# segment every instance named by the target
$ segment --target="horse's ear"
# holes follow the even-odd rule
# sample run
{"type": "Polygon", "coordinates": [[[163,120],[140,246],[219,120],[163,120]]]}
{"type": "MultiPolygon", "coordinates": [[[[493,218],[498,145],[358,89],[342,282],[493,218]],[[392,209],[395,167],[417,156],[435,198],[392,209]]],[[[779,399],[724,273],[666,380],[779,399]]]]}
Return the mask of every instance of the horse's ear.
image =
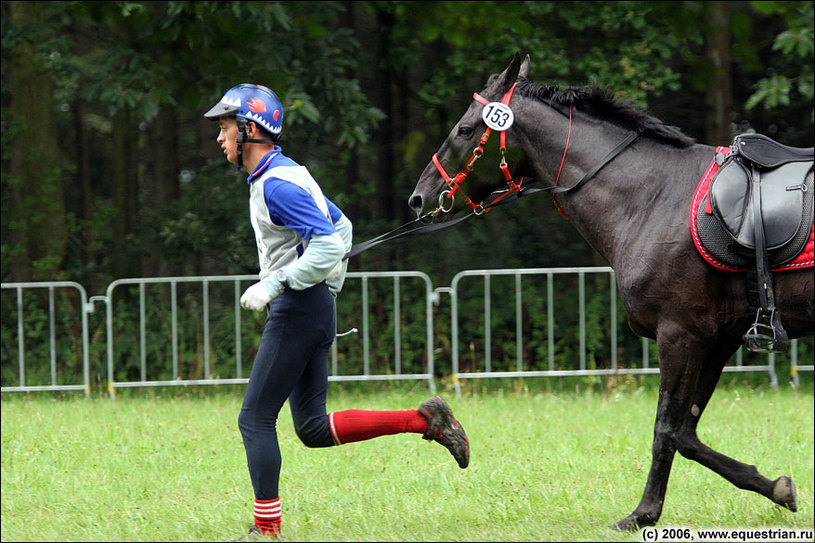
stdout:
{"type": "Polygon", "coordinates": [[[530,62],[530,58],[529,54],[526,54],[524,60],[520,67],[519,73],[519,77],[522,77],[527,78],[528,76],[530,62]]]}
{"type": "Polygon", "coordinates": [[[499,83],[502,95],[509,91],[509,90],[516,81],[520,71],[521,64],[520,53],[516,52],[511,60],[509,66],[499,75],[499,83]]]}

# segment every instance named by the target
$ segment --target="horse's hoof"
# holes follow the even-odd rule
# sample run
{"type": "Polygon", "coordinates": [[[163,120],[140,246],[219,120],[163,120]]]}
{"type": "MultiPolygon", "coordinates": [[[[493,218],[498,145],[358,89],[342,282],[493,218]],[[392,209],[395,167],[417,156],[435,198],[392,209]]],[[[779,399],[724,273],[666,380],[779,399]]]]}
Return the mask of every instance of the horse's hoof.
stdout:
{"type": "Polygon", "coordinates": [[[639,531],[639,526],[637,522],[636,517],[632,514],[620,521],[611,526],[612,529],[616,531],[632,533],[639,531]]]}
{"type": "Polygon", "coordinates": [[[797,512],[797,496],[795,484],[793,480],[786,476],[780,476],[775,482],[773,490],[773,502],[787,508],[793,512],[797,512]]]}

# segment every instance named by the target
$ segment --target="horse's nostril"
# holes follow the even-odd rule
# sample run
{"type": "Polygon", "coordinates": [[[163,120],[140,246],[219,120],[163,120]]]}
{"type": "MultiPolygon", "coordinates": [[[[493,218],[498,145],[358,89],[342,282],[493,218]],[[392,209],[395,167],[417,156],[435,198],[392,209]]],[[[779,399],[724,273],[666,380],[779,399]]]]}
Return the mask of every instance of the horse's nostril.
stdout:
{"type": "Polygon", "coordinates": [[[423,200],[421,195],[414,195],[409,198],[408,203],[409,207],[417,213],[421,212],[423,205],[423,200]]]}

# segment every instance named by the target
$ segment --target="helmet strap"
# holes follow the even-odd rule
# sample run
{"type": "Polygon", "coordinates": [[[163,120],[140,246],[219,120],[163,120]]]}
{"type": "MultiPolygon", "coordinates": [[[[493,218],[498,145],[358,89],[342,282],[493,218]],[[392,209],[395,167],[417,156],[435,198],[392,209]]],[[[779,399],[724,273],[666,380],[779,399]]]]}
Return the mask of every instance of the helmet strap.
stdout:
{"type": "Polygon", "coordinates": [[[245,119],[238,117],[236,119],[239,133],[236,139],[237,147],[236,151],[237,153],[237,164],[240,169],[243,165],[243,143],[247,140],[246,125],[247,123],[245,119]]]}
{"type": "Polygon", "coordinates": [[[237,147],[237,159],[239,168],[243,166],[243,143],[257,143],[270,144],[274,145],[275,141],[268,139],[262,139],[248,138],[246,130],[247,120],[241,117],[236,117],[237,126],[238,126],[239,133],[236,139],[237,147]]]}

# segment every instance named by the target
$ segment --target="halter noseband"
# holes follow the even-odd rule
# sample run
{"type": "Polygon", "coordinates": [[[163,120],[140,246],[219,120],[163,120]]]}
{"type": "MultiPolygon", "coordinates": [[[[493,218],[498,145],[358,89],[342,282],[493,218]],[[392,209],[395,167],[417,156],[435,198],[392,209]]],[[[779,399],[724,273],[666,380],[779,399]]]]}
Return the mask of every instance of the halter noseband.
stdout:
{"type": "MultiPolygon", "coordinates": [[[[449,190],[443,191],[439,196],[439,206],[436,211],[449,212],[452,208],[454,196],[472,170],[475,163],[482,155],[486,144],[493,129],[488,126],[482,135],[478,144],[473,150],[470,158],[462,169],[453,178],[445,171],[438,158],[438,153],[434,153],[432,160],[437,169],[449,188],[449,190]],[[451,200],[450,207],[445,208],[443,201],[445,197],[451,200]]],[[[522,176],[518,183],[514,182],[509,170],[505,159],[506,145],[506,130],[501,130],[499,147],[501,152],[501,161],[499,166],[507,182],[509,188],[491,203],[492,205],[507,194],[520,191],[523,180],[522,176]]],[[[482,204],[476,204],[464,194],[464,199],[475,215],[479,215],[489,210],[489,206],[485,208],[482,204]]],[[[517,83],[516,81],[503,97],[500,103],[508,106],[517,83]]],[[[486,106],[491,103],[475,92],[472,98],[486,106]]]]}

